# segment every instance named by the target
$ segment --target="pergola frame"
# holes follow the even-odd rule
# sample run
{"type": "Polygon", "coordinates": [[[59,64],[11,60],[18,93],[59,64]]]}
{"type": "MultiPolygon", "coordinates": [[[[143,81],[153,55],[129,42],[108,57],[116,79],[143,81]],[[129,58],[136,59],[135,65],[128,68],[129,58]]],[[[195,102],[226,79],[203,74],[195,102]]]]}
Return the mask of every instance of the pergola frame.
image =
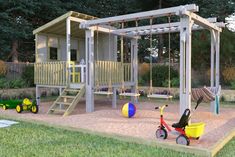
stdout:
{"type": "MultiPolygon", "coordinates": [[[[194,13],[198,11],[199,7],[193,3],[189,5],[181,6],[162,9],[150,11],[131,14],[124,15],[92,20],[85,21],[80,23],[80,28],[86,29],[86,54],[87,76],[86,98],[87,112],[92,112],[94,109],[94,93],[93,95],[94,83],[93,77],[94,71],[94,31],[93,27],[98,26],[102,27],[107,24],[120,23],[130,21],[134,21],[146,19],[151,19],[159,17],[169,16],[176,15],[180,17],[180,22],[160,24],[149,26],[151,25],[144,26],[127,28],[121,29],[111,30],[111,33],[122,36],[132,37],[134,39],[131,40],[133,48],[131,48],[131,53],[137,61],[138,42],[137,44],[138,36],[150,34],[159,34],[173,32],[180,32],[180,114],[182,114],[186,108],[191,109],[191,40],[191,34],[193,30],[208,29],[211,33],[211,87],[215,87],[219,88],[220,82],[219,72],[220,40],[220,32],[222,31],[221,27],[224,27],[224,23],[217,23],[215,18],[205,19],[194,13]]],[[[133,64],[133,70],[134,78],[138,78],[138,74],[137,70],[138,64],[136,60],[133,64]]],[[[211,110],[215,113],[214,103],[211,103],[211,110]]],[[[138,80],[135,80],[136,85],[138,80]]]]}

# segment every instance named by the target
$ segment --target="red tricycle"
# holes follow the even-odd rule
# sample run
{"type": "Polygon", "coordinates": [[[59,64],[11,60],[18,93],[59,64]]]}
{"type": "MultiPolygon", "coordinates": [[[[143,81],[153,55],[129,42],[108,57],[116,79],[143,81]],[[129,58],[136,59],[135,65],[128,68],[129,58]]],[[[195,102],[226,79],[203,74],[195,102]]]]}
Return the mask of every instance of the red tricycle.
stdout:
{"type": "MultiPolygon", "coordinates": [[[[171,124],[173,125],[171,126],[175,129],[174,130],[164,121],[163,112],[166,107],[168,107],[168,105],[162,105],[164,106],[156,107],[154,108],[156,109],[160,109],[160,125],[156,131],[156,137],[162,139],[166,139],[168,135],[168,133],[171,133],[178,136],[176,139],[176,142],[177,144],[188,145],[190,144],[190,139],[196,139],[198,140],[203,133],[204,131],[205,123],[194,123],[188,124],[191,117],[191,113],[190,109],[185,109],[185,110],[178,123],[171,124]]],[[[195,110],[197,109],[198,105],[202,102],[203,98],[204,97],[200,97],[197,102],[197,104],[194,109],[195,110]]]]}

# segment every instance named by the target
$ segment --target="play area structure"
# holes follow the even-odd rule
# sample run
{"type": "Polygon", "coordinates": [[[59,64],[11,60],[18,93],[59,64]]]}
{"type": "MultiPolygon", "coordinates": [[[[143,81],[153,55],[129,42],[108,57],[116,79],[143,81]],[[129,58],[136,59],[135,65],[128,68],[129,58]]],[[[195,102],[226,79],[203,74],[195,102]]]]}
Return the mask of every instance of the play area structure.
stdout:
{"type": "MultiPolygon", "coordinates": [[[[218,115],[219,111],[219,98],[220,88],[219,65],[220,33],[225,23],[219,23],[216,18],[209,18],[205,19],[194,13],[199,11],[199,7],[194,4],[186,5],[124,15],[99,19],[91,16],[75,12],[69,12],[44,25],[33,31],[35,35],[36,47],[35,79],[37,103],[40,104],[40,87],[60,88],[60,95],[50,108],[48,113],[61,113],[68,116],[73,110],[80,99],[85,93],[86,99],[86,112],[94,112],[94,95],[108,95],[112,96],[112,107],[116,109],[117,93],[118,90],[120,96],[131,97],[133,103],[140,95],[138,91],[138,40],[140,36],[150,36],[150,50],[151,48],[150,59],[152,55],[152,35],[159,34],[168,33],[170,38],[171,33],[180,33],[180,114],[184,113],[185,109],[191,109],[191,99],[196,100],[203,96],[203,101],[211,102],[211,111],[218,115]],[[191,50],[192,32],[198,30],[206,29],[210,31],[211,35],[211,88],[206,87],[197,89],[191,89],[191,50]],[[128,63],[124,62],[123,55],[124,51],[123,42],[124,37],[130,41],[130,60],[128,63]],[[167,23],[154,24],[154,20],[161,17],[169,19],[167,23]],[[149,24],[139,26],[140,20],[149,20],[149,24]],[[125,22],[134,22],[136,26],[126,27],[125,22]],[[121,61],[117,61],[117,53],[120,51],[121,61]],[[131,89],[131,92],[126,92],[127,87],[131,89]],[[118,50],[118,45],[120,39],[120,50],[118,50]]],[[[150,84],[148,98],[172,98],[171,94],[161,95],[157,94],[153,91],[152,80],[152,63],[150,63],[150,84]]],[[[170,68],[170,39],[169,41],[169,70],[170,68]]]]}

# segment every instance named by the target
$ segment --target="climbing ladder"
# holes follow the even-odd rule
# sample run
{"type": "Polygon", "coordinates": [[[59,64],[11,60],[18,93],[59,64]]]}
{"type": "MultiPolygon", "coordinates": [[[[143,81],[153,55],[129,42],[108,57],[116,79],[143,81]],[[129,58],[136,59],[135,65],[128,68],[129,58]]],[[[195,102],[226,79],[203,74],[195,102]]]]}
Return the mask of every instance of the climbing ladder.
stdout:
{"type": "Polygon", "coordinates": [[[56,113],[59,114],[63,114],[63,116],[65,116],[69,115],[73,111],[77,104],[81,99],[85,92],[85,86],[86,85],[82,84],[77,88],[65,88],[59,97],[58,97],[50,108],[48,112],[48,114],[56,113]]]}

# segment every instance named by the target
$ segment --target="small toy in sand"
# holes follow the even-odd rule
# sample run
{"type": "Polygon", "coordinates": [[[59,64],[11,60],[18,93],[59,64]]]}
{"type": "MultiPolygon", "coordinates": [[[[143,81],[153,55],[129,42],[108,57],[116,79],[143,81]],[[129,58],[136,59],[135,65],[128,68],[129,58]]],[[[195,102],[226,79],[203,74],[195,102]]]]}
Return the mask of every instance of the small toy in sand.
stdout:
{"type": "Polygon", "coordinates": [[[37,114],[39,109],[38,106],[35,101],[31,102],[28,98],[25,98],[22,103],[18,104],[16,107],[16,109],[17,113],[21,113],[23,111],[31,111],[31,112],[36,114],[36,112],[37,114]]]}
{"type": "Polygon", "coordinates": [[[136,112],[136,109],[135,105],[129,102],[129,103],[124,104],[122,108],[122,115],[125,117],[130,118],[134,116],[136,112]]]}

